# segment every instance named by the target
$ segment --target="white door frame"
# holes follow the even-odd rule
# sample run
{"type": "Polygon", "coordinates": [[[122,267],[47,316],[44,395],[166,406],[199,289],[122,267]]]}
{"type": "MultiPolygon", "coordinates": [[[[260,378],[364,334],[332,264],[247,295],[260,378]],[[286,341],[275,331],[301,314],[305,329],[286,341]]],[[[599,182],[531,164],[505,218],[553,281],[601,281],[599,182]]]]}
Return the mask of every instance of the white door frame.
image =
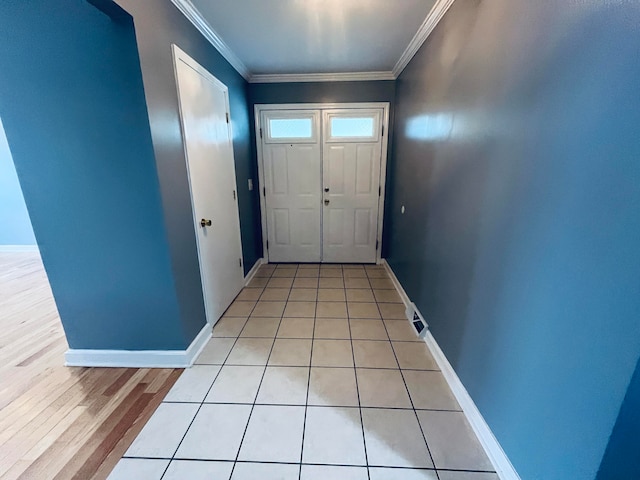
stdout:
{"type": "MultiPolygon", "coordinates": [[[[220,81],[175,44],[172,44],[173,62],[174,76],[176,80],[176,91],[178,95],[178,106],[180,118],[180,128],[188,181],[191,204],[191,210],[193,221],[199,264],[202,290],[204,299],[205,313],[208,324],[212,326],[217,322],[218,318],[213,318],[207,307],[207,293],[203,277],[202,266],[201,247],[199,237],[195,228],[198,220],[193,203],[193,194],[191,180],[190,169],[183,125],[182,122],[183,115],[181,102],[179,96],[179,86],[177,82],[178,76],[178,61],[182,61],[191,67],[221,89],[224,93],[226,108],[230,116],[230,104],[228,90],[227,86],[220,81]]],[[[227,124],[233,161],[234,181],[235,191],[237,192],[237,181],[235,178],[235,156],[233,148],[233,138],[232,123],[230,120],[227,124]]],[[[244,257],[242,247],[241,236],[240,234],[239,249],[242,260],[244,266],[244,257]]],[[[239,206],[236,210],[238,217],[238,225],[240,225],[239,206]]]]}
{"type": "MultiPolygon", "coordinates": [[[[310,103],[288,104],[255,104],[254,109],[254,114],[258,168],[258,174],[263,244],[263,257],[268,260],[267,241],[266,210],[264,171],[260,118],[263,110],[304,110],[353,109],[372,109],[379,108],[383,109],[382,127],[383,131],[382,140],[380,182],[381,193],[378,202],[378,214],[376,263],[380,264],[382,259],[381,255],[384,212],[384,204],[386,185],[386,170],[388,154],[388,141],[390,102],[367,102],[365,103],[310,103]]],[[[319,128],[324,136],[324,127],[323,125],[319,128]]]]}

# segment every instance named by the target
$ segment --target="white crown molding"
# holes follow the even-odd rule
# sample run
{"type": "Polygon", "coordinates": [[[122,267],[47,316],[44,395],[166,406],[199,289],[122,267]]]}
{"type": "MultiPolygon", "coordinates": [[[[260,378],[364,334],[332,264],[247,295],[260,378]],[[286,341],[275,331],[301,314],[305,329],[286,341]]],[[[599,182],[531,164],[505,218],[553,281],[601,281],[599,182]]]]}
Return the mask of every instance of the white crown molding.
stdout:
{"type": "Polygon", "coordinates": [[[193,364],[211,337],[212,327],[207,323],[186,350],[145,350],[139,351],[117,350],[81,349],[69,349],[65,354],[65,365],[76,367],[107,367],[130,368],[188,368],[193,364]]]}
{"type": "Polygon", "coordinates": [[[382,80],[395,80],[396,77],[389,71],[378,71],[376,72],[354,72],[332,73],[285,74],[257,74],[253,75],[249,78],[250,83],[270,83],[303,82],[322,82],[345,81],[359,81],[382,80]]]}
{"type": "Polygon", "coordinates": [[[237,71],[242,76],[248,81],[252,75],[244,64],[222,39],[212,28],[192,3],[191,0],[170,0],[180,11],[200,32],[237,71]]]}
{"type": "Polygon", "coordinates": [[[436,2],[424,21],[407,47],[394,67],[392,71],[395,79],[399,76],[435,28],[444,15],[448,10],[455,0],[436,0],[436,2]]]}

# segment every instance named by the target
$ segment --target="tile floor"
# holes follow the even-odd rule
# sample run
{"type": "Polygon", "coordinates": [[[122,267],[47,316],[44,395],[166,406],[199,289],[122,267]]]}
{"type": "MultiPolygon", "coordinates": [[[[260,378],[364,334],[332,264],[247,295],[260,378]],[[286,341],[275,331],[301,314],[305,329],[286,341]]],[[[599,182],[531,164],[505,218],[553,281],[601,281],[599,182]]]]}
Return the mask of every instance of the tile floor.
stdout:
{"type": "Polygon", "coordinates": [[[498,479],[425,344],[417,339],[404,315],[404,307],[383,267],[370,265],[281,265],[263,265],[248,287],[243,290],[214,328],[213,336],[193,367],[185,371],[108,479],[112,480],[135,479],[145,480],[208,479],[320,480],[329,479],[364,480],[494,480],[498,479]]]}

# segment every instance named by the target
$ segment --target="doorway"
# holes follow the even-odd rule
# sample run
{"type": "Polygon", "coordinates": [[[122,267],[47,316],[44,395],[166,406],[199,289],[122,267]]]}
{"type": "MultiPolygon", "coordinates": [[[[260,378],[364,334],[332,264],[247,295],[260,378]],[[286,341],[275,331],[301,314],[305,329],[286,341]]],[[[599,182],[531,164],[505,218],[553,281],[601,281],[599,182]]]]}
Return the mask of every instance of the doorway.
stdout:
{"type": "Polygon", "coordinates": [[[325,263],[376,263],[380,258],[387,148],[388,103],[368,104],[256,105],[256,124],[261,190],[264,248],[268,262],[325,263]]]}
{"type": "Polygon", "coordinates": [[[183,137],[192,204],[193,221],[195,227],[206,314],[209,323],[214,325],[244,286],[244,278],[236,181],[227,87],[175,45],[173,45],[174,58],[183,137]]]}

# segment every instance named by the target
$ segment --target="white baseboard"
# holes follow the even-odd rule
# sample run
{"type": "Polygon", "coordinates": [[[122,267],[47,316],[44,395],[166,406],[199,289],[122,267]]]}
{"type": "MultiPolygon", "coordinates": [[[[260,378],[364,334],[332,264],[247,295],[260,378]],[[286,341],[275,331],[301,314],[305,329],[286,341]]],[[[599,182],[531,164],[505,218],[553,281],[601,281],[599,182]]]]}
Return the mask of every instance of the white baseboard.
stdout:
{"type": "Polygon", "coordinates": [[[259,258],[251,269],[247,274],[245,277],[245,286],[247,286],[255,276],[261,265],[262,265],[267,262],[265,262],[264,258],[259,258]]]}
{"type": "Polygon", "coordinates": [[[146,368],[188,368],[194,363],[211,336],[211,326],[206,324],[192,342],[186,350],[143,350],[139,351],[121,350],[75,349],[69,349],[65,354],[65,366],[92,367],[146,368]]]}
{"type": "Polygon", "coordinates": [[[37,245],[0,245],[0,253],[26,252],[39,252],[39,249],[37,245]]]}
{"type": "MultiPolygon", "coordinates": [[[[512,464],[472,399],[430,331],[426,331],[425,342],[441,371],[473,430],[493,465],[500,480],[521,480],[512,464]]],[[[388,263],[383,259],[382,263],[405,305],[409,306],[411,301],[388,263]]]]}

